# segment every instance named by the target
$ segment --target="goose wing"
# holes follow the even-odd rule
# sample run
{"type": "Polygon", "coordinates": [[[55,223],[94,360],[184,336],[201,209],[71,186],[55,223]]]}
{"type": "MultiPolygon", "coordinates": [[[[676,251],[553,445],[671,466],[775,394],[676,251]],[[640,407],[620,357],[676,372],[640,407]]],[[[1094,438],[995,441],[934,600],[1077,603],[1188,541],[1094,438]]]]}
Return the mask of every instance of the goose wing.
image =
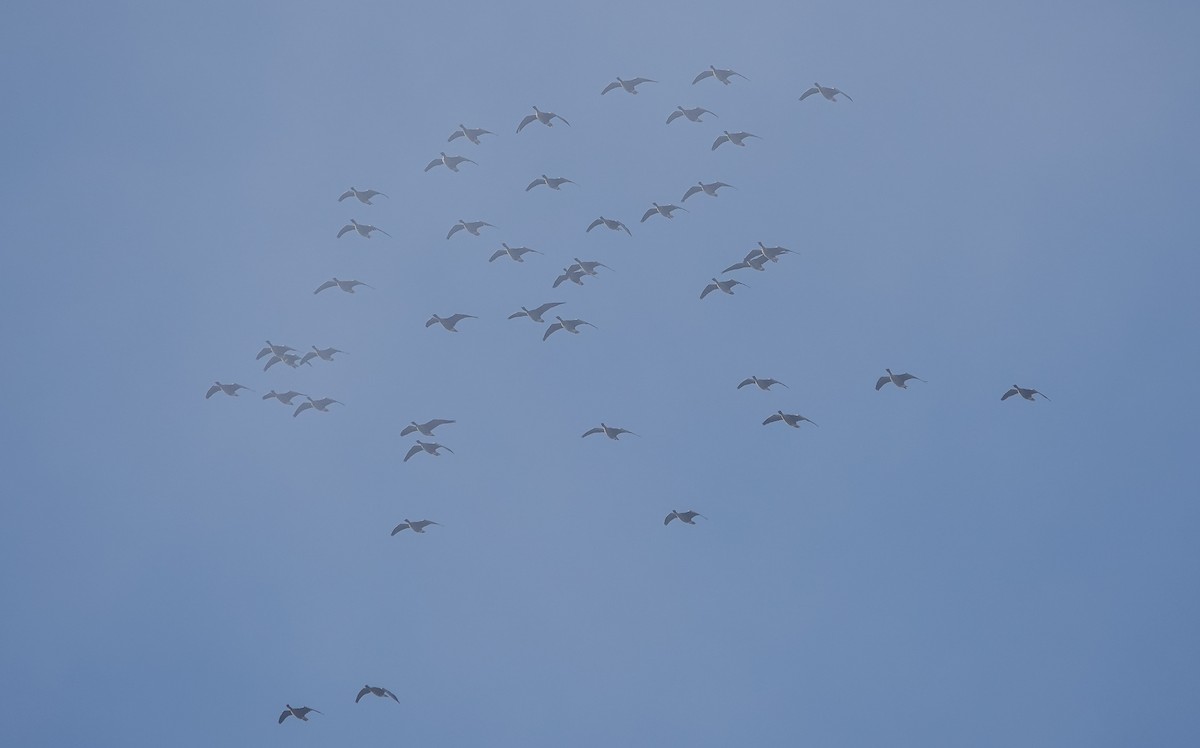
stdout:
{"type": "Polygon", "coordinates": [[[559,115],[551,113],[550,118],[551,120],[556,118],[560,120],[569,127],[570,123],[566,119],[559,115]]]}
{"type": "Polygon", "coordinates": [[[685,202],[688,198],[703,190],[701,186],[697,185],[690,188],[684,195],[681,202],[685,202]]]}
{"type": "Polygon", "coordinates": [[[451,142],[456,139],[460,137],[465,137],[465,132],[461,129],[455,131],[452,135],[448,137],[447,142],[451,142]]]}
{"type": "Polygon", "coordinates": [[[352,224],[347,224],[337,233],[337,238],[340,238],[347,233],[356,229],[352,224]]]}
{"type": "MultiPolygon", "coordinates": [[[[410,448],[405,457],[403,461],[406,462],[413,456],[424,449],[419,445],[415,445],[410,448]]],[[[394,534],[398,530],[392,532],[394,534]]],[[[397,529],[403,529],[402,527],[397,529]]]]}
{"type": "Polygon", "coordinates": [[[299,405],[293,413],[293,417],[298,416],[302,412],[306,410],[314,407],[312,402],[306,402],[299,405]]]}
{"type": "Polygon", "coordinates": [[[715,151],[721,144],[730,140],[730,138],[724,134],[717,137],[712,146],[711,150],[715,151]]]}
{"type": "Polygon", "coordinates": [[[221,390],[220,386],[214,383],[208,390],[205,397],[208,399],[212,397],[217,392],[221,390]]]}
{"type": "Polygon", "coordinates": [[[537,119],[536,114],[531,114],[523,118],[517,127],[516,132],[518,133],[526,126],[537,119]]]}
{"type": "Polygon", "coordinates": [[[338,203],[349,197],[353,197],[355,192],[348,190],[338,197],[338,203]]]}
{"type": "Polygon", "coordinates": [[[418,430],[417,426],[410,424],[405,427],[401,432],[401,436],[405,436],[418,430]]]}
{"type": "Polygon", "coordinates": [[[602,219],[598,218],[591,223],[585,232],[589,232],[596,227],[603,223],[602,219]]]}
{"type": "Polygon", "coordinates": [[[673,121],[679,117],[685,114],[679,110],[675,110],[670,114],[666,120],[666,124],[669,124],[673,121]]]}
{"type": "Polygon", "coordinates": [[[489,259],[489,262],[492,262],[502,256],[507,254],[507,250],[501,249],[493,253],[489,259]]]}
{"type": "Polygon", "coordinates": [[[427,172],[436,166],[442,164],[443,160],[440,158],[432,160],[424,169],[424,172],[427,172]]]}
{"type": "Polygon", "coordinates": [[[717,284],[713,283],[706,286],[699,297],[702,299],[710,293],[718,288],[717,284]]]}
{"type": "Polygon", "coordinates": [[[1002,401],[1007,399],[1012,396],[1018,394],[1018,390],[1015,386],[1003,394],[1001,398],[1002,401]]]}
{"type": "Polygon", "coordinates": [[[655,214],[656,214],[660,211],[656,208],[652,208],[647,210],[641,219],[641,222],[645,222],[648,218],[655,214]]]}
{"type": "Polygon", "coordinates": [[[614,81],[606,86],[602,91],[601,95],[607,94],[607,93],[616,88],[620,87],[621,83],[614,81]]]}
{"type": "Polygon", "coordinates": [[[552,334],[558,330],[563,329],[563,324],[556,322],[549,325],[543,337],[543,342],[552,334]]]}
{"type": "MultiPolygon", "coordinates": [[[[404,522],[398,525],[392,530],[391,535],[392,536],[406,529],[410,529],[410,523],[404,522]]],[[[414,447],[414,449],[419,451],[421,449],[418,447],[414,447]]],[[[410,455],[412,454],[410,451],[410,455]]]]}
{"type": "Polygon", "coordinates": [[[635,87],[644,83],[651,82],[658,82],[651,79],[647,79],[642,77],[638,77],[630,81],[626,81],[629,85],[635,87]]]}
{"type": "Polygon", "coordinates": [[[600,427],[595,427],[591,429],[582,434],[581,438],[586,437],[590,435],[604,433],[604,429],[600,427]]]}
{"type": "Polygon", "coordinates": [[[540,178],[534,180],[527,186],[525,191],[527,192],[540,184],[547,184],[546,179],[540,178]]]}
{"type": "Polygon", "coordinates": [[[281,725],[287,717],[291,716],[291,710],[284,710],[279,717],[278,722],[281,725]]]}
{"type": "Polygon", "coordinates": [[[664,526],[669,525],[670,522],[675,519],[679,516],[675,511],[670,512],[665,518],[663,522],[664,526]]]}
{"type": "Polygon", "coordinates": [[[811,87],[802,94],[799,98],[800,102],[801,101],[810,96],[821,92],[819,90],[817,87],[811,87]]]}
{"type": "Polygon", "coordinates": [[[780,414],[777,413],[770,416],[762,422],[762,425],[767,425],[771,423],[784,420],[780,414]]]}
{"type": "Polygon", "coordinates": [[[458,223],[453,226],[449,231],[446,238],[449,239],[457,232],[463,229],[464,227],[463,223],[458,223]]]}
{"type": "Polygon", "coordinates": [[[370,687],[363,686],[365,687],[359,691],[355,700],[356,704],[360,701],[363,696],[371,692],[370,687]]]}
{"type": "Polygon", "coordinates": [[[712,70],[706,70],[695,77],[693,81],[693,85],[706,78],[713,76],[712,70]]]}
{"type": "Polygon", "coordinates": [[[886,384],[890,381],[890,377],[886,376],[881,376],[877,381],[875,388],[877,392],[886,384]]]}
{"type": "Polygon", "coordinates": [[[740,389],[746,386],[754,383],[753,378],[747,378],[737,385],[737,389],[740,389]]]}

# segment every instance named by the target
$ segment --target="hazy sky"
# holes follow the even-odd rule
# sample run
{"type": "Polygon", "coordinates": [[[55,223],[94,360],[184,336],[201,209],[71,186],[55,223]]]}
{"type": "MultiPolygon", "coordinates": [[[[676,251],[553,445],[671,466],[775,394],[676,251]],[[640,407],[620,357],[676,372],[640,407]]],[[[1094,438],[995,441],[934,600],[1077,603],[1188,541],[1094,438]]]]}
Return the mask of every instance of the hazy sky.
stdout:
{"type": "Polygon", "coordinates": [[[0,744],[29,745],[951,746],[1162,746],[1195,744],[1200,732],[1198,417],[1190,380],[1200,366],[1197,237],[1200,11],[1192,3],[673,3],[458,3],[418,11],[403,3],[12,3],[0,13],[4,147],[0,320],[5,522],[0,523],[0,744]],[[750,287],[698,299],[706,283],[761,242],[796,250],[762,272],[730,273],[750,287]],[[300,348],[335,346],[347,354],[296,371],[253,359],[266,339],[300,348]],[[436,437],[455,453],[403,461],[407,421],[454,418],[436,437]],[[549,301],[596,326],[574,337],[507,315],[549,301]],[[676,203],[700,179],[738,188],[691,198],[673,220],[638,221],[651,202],[676,203]],[[260,396],[274,387],[342,400],[327,413],[302,413],[260,396]],[[549,284],[575,256],[612,266],[582,286],[549,284]],[[571,122],[513,132],[535,104],[571,122]],[[854,101],[797,100],[814,81],[844,89],[854,101]],[[333,275],[371,284],[355,295],[311,291],[333,275]],[[639,433],[617,441],[578,435],[603,421],[639,433]],[[652,77],[636,96],[600,90],[617,77],[652,77]],[[885,366],[928,380],[874,391],[885,366]],[[494,131],[479,145],[446,139],[459,123],[494,131]],[[387,192],[370,207],[336,197],[352,185],[387,192]],[[709,65],[736,69],[749,80],[690,82],[709,65]],[[459,218],[495,223],[479,237],[444,235],[459,218]],[[1052,401],[999,400],[1013,383],[1045,391],[1052,401]],[[798,430],[760,422],[778,409],[813,419],[798,430]],[[723,129],[759,134],[743,148],[710,146],[723,129]],[[308,722],[275,722],[285,703],[322,710],[308,722]],[[713,110],[707,122],[664,121],[678,105],[713,110]],[[393,235],[334,237],[351,217],[393,235]],[[479,163],[421,172],[442,149],[479,163]],[[213,380],[242,383],[256,392],[203,398],[213,380]],[[439,521],[423,535],[388,533],[404,518],[439,521]],[[560,191],[523,188],[541,173],[575,180],[560,191]],[[503,241],[545,253],[486,262],[503,241]],[[585,228],[599,214],[625,221],[634,235],[585,228]],[[475,315],[452,334],[424,320],[460,312],[475,315]],[[401,701],[353,698],[364,684],[387,686],[401,701]],[[695,527],[661,521],[671,509],[703,512],[695,527]],[[734,389],[747,376],[775,377],[790,387],[734,389]]]}

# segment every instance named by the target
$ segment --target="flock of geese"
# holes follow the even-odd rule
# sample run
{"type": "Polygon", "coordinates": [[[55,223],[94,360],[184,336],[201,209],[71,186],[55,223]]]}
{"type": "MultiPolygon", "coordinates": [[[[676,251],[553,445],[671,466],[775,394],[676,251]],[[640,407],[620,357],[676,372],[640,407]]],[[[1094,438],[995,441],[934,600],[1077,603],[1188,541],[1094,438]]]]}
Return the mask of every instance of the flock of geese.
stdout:
{"type": "MultiPolygon", "coordinates": [[[[255,360],[267,359],[263,372],[280,363],[295,370],[314,361],[333,362],[335,354],[346,353],[336,348],[312,346],[309,352],[267,341],[255,360]]],[[[543,342],[559,331],[578,336],[584,327],[597,328],[592,322],[553,315],[552,322],[546,316],[564,303],[555,301],[531,308],[522,306],[507,319],[525,318],[544,327],[543,342]]],[[[326,414],[339,400],[291,390],[282,393],[272,389],[260,399],[273,399],[293,409],[294,418],[309,410],[326,414]]],[[[795,251],[781,246],[769,247],[762,242],[718,275],[744,270],[762,271],[795,251]]],[[[612,270],[602,262],[574,257],[551,284],[554,289],[567,281],[582,286],[586,278],[599,276],[599,269],[612,270]]],[[[535,122],[549,128],[558,123],[570,127],[570,122],[559,114],[536,107],[517,124],[516,134],[535,122]]],[[[412,421],[399,432],[402,437],[413,434],[432,439],[437,428],[457,423],[453,419],[436,418],[423,422],[412,421]]],[[[404,463],[419,455],[439,457],[454,450],[438,442],[416,439],[402,459],[404,463]]],[[[426,173],[440,166],[457,173],[464,164],[479,166],[475,160],[443,151],[423,168],[426,173]]],[[[694,77],[693,85],[710,78],[726,86],[747,78],[734,70],[711,66],[694,77]]],[[[645,77],[617,78],[601,89],[601,96],[619,90],[638,96],[638,87],[658,82],[645,77]]],[[[779,422],[798,430],[803,423],[818,425],[807,416],[778,409],[761,421],[764,426],[779,422]]],[[[361,280],[333,277],[316,287],[314,295],[334,288],[353,295],[358,288],[374,288],[361,280]]],[[[384,229],[352,219],[335,234],[338,239],[352,233],[369,240],[376,233],[391,237],[384,229]]],[[[704,115],[718,116],[706,108],[677,106],[666,118],[667,126],[682,117],[693,123],[704,123],[704,115]]],[[[680,204],[701,193],[714,199],[722,188],[738,189],[726,182],[699,182],[685,190],[680,204]]],[[[457,313],[444,317],[434,313],[425,323],[426,328],[438,325],[446,332],[459,333],[458,325],[476,316],[457,313]]],[[[750,287],[735,278],[723,279],[715,276],[699,293],[700,300],[716,291],[733,296],[735,287],[750,287]]],[[[889,368],[875,383],[876,392],[889,384],[906,390],[910,381],[926,382],[912,373],[895,373],[889,368]]],[[[522,264],[527,253],[544,254],[535,249],[501,243],[488,262],[504,258],[522,264]]],[[[727,143],[740,147],[759,137],[751,132],[723,130],[710,146],[713,151],[727,143]]],[[[681,205],[653,202],[640,219],[641,224],[655,217],[673,221],[676,212],[689,210],[681,205]]],[[[458,220],[446,234],[447,241],[461,232],[478,237],[485,228],[496,228],[484,220],[458,220]]],[[[338,197],[339,203],[352,198],[365,206],[372,206],[376,197],[389,197],[378,190],[351,187],[338,197]]],[[[639,436],[633,431],[603,422],[583,432],[582,438],[600,434],[616,442],[622,435],[639,436]]],[[[447,142],[463,139],[478,146],[485,135],[496,136],[490,130],[468,127],[460,123],[447,142]]],[[[801,101],[818,94],[830,102],[851,98],[839,89],[815,83],[799,97],[801,101]]],[[[570,179],[542,174],[527,185],[525,192],[544,186],[554,191],[575,183],[570,179]]],[[[601,227],[632,236],[632,231],[620,220],[600,215],[586,227],[585,234],[601,227]]],[[[751,376],[737,384],[737,389],[756,387],[763,392],[788,385],[774,378],[751,376]]],[[[430,519],[412,520],[406,518],[391,530],[392,537],[408,529],[419,535],[438,523],[430,519]]],[[[248,386],[217,381],[207,391],[206,400],[219,393],[236,398],[248,386]]],[[[315,708],[287,706],[277,719],[281,725],[289,716],[307,722],[311,713],[323,714],[315,708]]],[[[696,518],[707,518],[698,512],[673,510],[662,520],[665,526],[678,519],[681,524],[694,525],[696,518]]],[[[384,687],[364,685],[355,698],[357,704],[366,694],[399,702],[395,694],[384,687]]],[[[1032,402],[1038,396],[1049,399],[1037,390],[1014,385],[1001,396],[1002,401],[1016,395],[1032,402]]]]}

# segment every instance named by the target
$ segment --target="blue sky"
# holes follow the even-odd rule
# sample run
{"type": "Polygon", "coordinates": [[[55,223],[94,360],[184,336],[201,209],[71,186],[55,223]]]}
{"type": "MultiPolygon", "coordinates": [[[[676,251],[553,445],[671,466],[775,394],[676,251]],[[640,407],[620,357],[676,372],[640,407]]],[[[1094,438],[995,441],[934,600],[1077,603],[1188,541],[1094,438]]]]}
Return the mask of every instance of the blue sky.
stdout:
{"type": "Polygon", "coordinates": [[[1185,745],[1196,741],[1199,706],[1196,406],[1186,387],[1200,360],[1197,333],[1198,11],[1187,4],[763,4],[462,5],[418,11],[393,3],[27,5],[2,12],[5,107],[3,365],[6,521],[0,525],[0,693],[7,708],[0,743],[16,745],[319,745],[403,741],[443,745],[1185,745]],[[765,272],[734,274],[750,287],[698,299],[701,288],[760,241],[796,250],[765,272]],[[264,340],[349,352],[298,371],[253,360],[264,340]],[[598,327],[541,341],[542,327],[507,315],[549,301],[598,327]],[[454,454],[403,461],[407,421],[456,418],[436,435],[454,454]],[[637,223],[651,202],[675,202],[699,179],[738,187],[687,201],[688,213],[637,223]],[[273,388],[336,398],[345,406],[299,416],[260,395],[273,388]],[[549,284],[573,256],[603,261],[614,271],[553,290],[549,284]],[[534,105],[563,115],[572,126],[514,128],[534,105]],[[886,366],[925,378],[905,390],[872,388],[886,366]],[[854,101],[796,100],[814,80],[844,89],[854,101]],[[355,295],[310,292],[331,275],[372,284],[355,295]],[[501,242],[540,249],[523,264],[486,260],[501,242]],[[458,173],[421,170],[441,150],[475,159],[458,173]],[[655,78],[635,96],[598,92],[617,76],[655,78]],[[496,132],[479,146],[445,139],[460,122],[496,132]],[[676,105],[708,107],[718,119],[663,124],[676,105]],[[723,128],[760,134],[745,148],[709,148],[723,128]],[[690,83],[708,65],[735,68],[750,80],[690,83]],[[602,421],[638,432],[617,442],[578,435],[602,421]],[[350,185],[387,192],[370,207],[335,200],[350,185]],[[323,710],[308,723],[275,721],[285,702],[323,710]],[[796,430],[760,421],[780,408],[818,422],[796,430]],[[394,236],[333,238],[351,217],[394,236]],[[242,382],[257,392],[203,399],[212,380],[242,382]],[[444,235],[458,218],[495,223],[479,237],[444,235]],[[1053,401],[998,400],[1013,383],[1045,391],[1053,401]],[[477,315],[452,335],[423,321],[459,312],[477,315]],[[352,699],[364,683],[391,688],[402,703],[352,699]],[[441,522],[423,535],[388,533],[404,517],[441,522]],[[634,236],[584,228],[599,214],[624,220],[634,236]],[[750,374],[779,378],[789,389],[734,389],[750,374]],[[541,173],[576,180],[559,191],[523,188],[541,173]],[[671,509],[702,511],[695,527],[661,523],[671,509]]]}

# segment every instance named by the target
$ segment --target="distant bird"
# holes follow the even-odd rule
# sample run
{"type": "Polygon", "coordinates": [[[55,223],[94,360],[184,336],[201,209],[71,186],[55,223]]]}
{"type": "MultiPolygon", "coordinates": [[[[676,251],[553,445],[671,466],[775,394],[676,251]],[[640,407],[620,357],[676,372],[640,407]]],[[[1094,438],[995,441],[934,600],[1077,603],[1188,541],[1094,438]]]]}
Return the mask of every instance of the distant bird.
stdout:
{"type": "Polygon", "coordinates": [[[760,379],[755,375],[742,381],[736,388],[739,389],[752,384],[756,385],[760,389],[765,391],[769,390],[771,386],[778,384],[787,387],[785,383],[770,378],[760,379]]]}
{"type": "Polygon", "coordinates": [[[526,126],[535,120],[549,127],[553,126],[552,120],[557,119],[561,120],[566,125],[570,126],[570,123],[564,118],[552,112],[544,112],[533,106],[534,113],[527,116],[521,121],[517,128],[516,132],[518,133],[526,126]]]}
{"type": "Polygon", "coordinates": [[[293,413],[293,417],[297,416],[302,412],[309,409],[314,409],[320,412],[328,412],[329,405],[336,404],[345,404],[331,398],[323,398],[318,400],[314,400],[310,397],[306,396],[308,401],[299,405],[293,413]]]}
{"type": "Polygon", "coordinates": [[[206,399],[210,398],[219,391],[229,396],[237,397],[240,389],[244,389],[253,392],[253,390],[237,383],[227,384],[223,384],[217,381],[207,390],[206,399]]]}
{"type": "Polygon", "coordinates": [[[460,219],[449,231],[446,238],[449,239],[457,232],[461,230],[465,230],[469,233],[475,236],[479,236],[481,228],[486,227],[496,227],[486,221],[476,221],[468,222],[460,219]]]}
{"type": "Polygon", "coordinates": [[[552,288],[556,288],[562,283],[569,280],[577,285],[583,285],[582,279],[586,274],[582,269],[576,266],[572,266],[564,269],[562,274],[558,276],[552,285],[552,288]]]}
{"type": "Polygon", "coordinates": [[[291,368],[297,368],[302,364],[308,364],[307,360],[303,359],[298,354],[286,353],[282,356],[272,355],[263,368],[263,372],[269,370],[274,364],[282,362],[291,368]]]}
{"type": "Polygon", "coordinates": [[[732,185],[718,181],[713,183],[707,183],[699,182],[697,186],[693,186],[687,190],[681,201],[684,202],[690,197],[700,192],[712,197],[718,197],[718,190],[722,187],[729,187],[735,189],[732,185]]]}
{"type": "Polygon", "coordinates": [[[732,76],[737,76],[749,81],[745,76],[730,69],[720,69],[710,66],[709,69],[697,75],[693,81],[693,85],[706,78],[710,77],[714,77],[724,85],[730,85],[732,76]]]}
{"type": "Polygon", "coordinates": [[[472,128],[468,128],[459,123],[459,129],[457,130],[448,137],[447,142],[451,142],[457,138],[464,137],[474,144],[480,144],[479,136],[486,134],[495,134],[484,129],[472,128]]]}
{"type": "Polygon", "coordinates": [[[594,324],[578,319],[566,320],[560,317],[556,316],[557,322],[549,325],[543,337],[543,342],[552,334],[560,329],[573,334],[579,334],[578,328],[584,325],[596,327],[594,324]]]}
{"type": "MultiPolygon", "coordinates": [[[[1023,388],[1017,385],[1013,385],[1001,398],[1002,401],[1014,395],[1019,395],[1025,399],[1031,401],[1035,401],[1035,395],[1041,395],[1044,399],[1049,400],[1049,398],[1039,391],[1035,389],[1029,389],[1023,388]]],[[[213,392],[210,389],[210,394],[213,392]]]]}
{"type": "Polygon", "coordinates": [[[712,277],[713,282],[705,287],[700,296],[701,299],[713,291],[719,290],[726,294],[733,295],[733,287],[740,285],[748,287],[747,285],[736,280],[719,280],[712,277]]]}
{"type": "Polygon", "coordinates": [[[507,254],[513,260],[517,262],[524,262],[522,255],[530,252],[539,254],[543,254],[542,252],[525,247],[510,247],[505,243],[502,242],[503,249],[498,250],[489,257],[489,263],[507,254]]]}
{"type": "Polygon", "coordinates": [[[302,721],[308,721],[308,713],[324,714],[318,710],[307,707],[301,707],[297,708],[291,707],[289,703],[279,717],[278,724],[282,724],[287,717],[293,716],[302,721]]]}
{"type": "Polygon", "coordinates": [[[618,220],[612,219],[607,219],[601,216],[591,223],[588,227],[585,233],[590,231],[600,225],[603,225],[607,228],[614,231],[625,230],[630,236],[631,233],[627,226],[618,220]]]}
{"type": "Polygon", "coordinates": [[[270,392],[262,396],[263,400],[275,398],[284,404],[290,406],[294,398],[298,396],[307,397],[304,393],[293,391],[289,391],[285,393],[278,393],[272,389],[270,392]]]}
{"type": "Polygon", "coordinates": [[[773,262],[778,262],[778,258],[787,253],[795,253],[794,251],[780,246],[774,247],[766,247],[760,240],[758,250],[753,250],[747,255],[747,259],[759,252],[767,259],[773,262]]]}
{"type": "Polygon", "coordinates": [[[649,218],[654,215],[661,215],[668,219],[673,219],[672,213],[677,210],[682,210],[688,213],[687,209],[673,204],[663,205],[653,202],[652,208],[647,210],[641,219],[641,222],[645,222],[649,218]]]}
{"type": "Polygon", "coordinates": [[[554,190],[560,190],[561,186],[566,183],[575,184],[572,180],[565,178],[551,178],[543,173],[541,176],[530,183],[526,188],[527,192],[539,185],[545,185],[554,190]]]}
{"type": "Polygon", "coordinates": [[[346,352],[332,347],[324,349],[320,349],[315,346],[311,346],[313,350],[304,354],[300,361],[301,364],[307,363],[313,358],[319,358],[325,361],[333,361],[335,353],[344,353],[346,352]]]}
{"type": "Polygon", "coordinates": [[[398,699],[395,694],[386,688],[382,687],[375,687],[366,685],[359,691],[355,701],[358,704],[361,698],[369,693],[380,698],[385,698],[389,697],[399,703],[398,699]]]}
{"type": "Polygon", "coordinates": [[[344,226],[337,234],[337,238],[340,238],[347,233],[351,231],[356,231],[359,235],[369,239],[372,232],[377,231],[387,236],[392,236],[385,231],[369,224],[359,224],[352,218],[350,223],[344,226]]]}
{"type": "Polygon", "coordinates": [[[458,172],[460,164],[464,163],[479,164],[468,158],[460,156],[449,156],[444,152],[440,152],[440,157],[433,160],[425,167],[424,171],[427,172],[436,166],[443,165],[450,169],[453,172],[458,172]]]}
{"type": "Polygon", "coordinates": [[[444,449],[453,454],[453,450],[437,443],[428,443],[417,440],[407,453],[403,461],[406,462],[413,456],[418,453],[423,451],[436,457],[441,455],[437,450],[444,449]]]}
{"type": "Polygon", "coordinates": [[[813,87],[804,92],[799,98],[801,101],[810,96],[818,93],[828,100],[836,103],[837,99],[835,97],[839,95],[845,96],[847,100],[853,100],[848,95],[836,88],[822,86],[818,83],[814,83],[813,87]]]}
{"type": "Polygon", "coordinates": [[[576,257],[575,256],[573,268],[576,266],[586,274],[589,275],[597,276],[596,268],[601,267],[612,270],[609,266],[603,264],[597,261],[583,261],[576,257]]]}
{"type": "Polygon", "coordinates": [[[451,332],[458,332],[455,328],[456,323],[468,318],[476,318],[476,316],[464,314],[455,314],[447,318],[442,318],[435,314],[425,323],[426,329],[436,323],[440,323],[445,329],[451,332]]]}
{"type": "Polygon", "coordinates": [[[549,302],[530,310],[523,306],[516,312],[509,316],[508,319],[515,319],[524,316],[537,323],[544,322],[543,316],[546,312],[555,307],[563,304],[566,302],[549,302]]]}
{"type": "Polygon", "coordinates": [[[426,436],[433,436],[436,428],[443,425],[453,424],[457,421],[450,419],[434,419],[418,425],[414,420],[400,432],[402,437],[414,432],[418,432],[426,436]]]}
{"type": "Polygon", "coordinates": [[[385,194],[371,189],[360,191],[353,187],[351,187],[339,197],[338,201],[340,202],[347,198],[352,197],[367,205],[372,205],[371,200],[376,196],[389,197],[385,194]]]}
{"type": "Polygon", "coordinates": [[[425,528],[430,525],[440,525],[436,522],[427,520],[413,521],[406,519],[402,523],[396,526],[390,534],[393,536],[406,529],[411,529],[415,532],[421,534],[425,534],[425,528]]]}
{"type": "Polygon", "coordinates": [[[664,518],[664,525],[668,525],[672,520],[677,519],[686,524],[695,525],[694,519],[697,517],[708,518],[694,511],[679,512],[674,510],[664,518]]]}
{"type": "Polygon", "coordinates": [[[734,264],[722,271],[722,275],[739,269],[752,269],[758,271],[765,271],[765,264],[768,260],[766,256],[762,255],[757,249],[749,254],[745,260],[734,264]]]}
{"type": "Polygon", "coordinates": [[[903,389],[907,389],[907,382],[914,379],[918,381],[925,382],[926,381],[908,373],[900,374],[894,374],[889,368],[885,368],[887,376],[880,377],[877,381],[875,388],[877,392],[886,384],[890,382],[899,388],[903,389]]]}
{"type": "Polygon", "coordinates": [[[602,433],[610,439],[615,440],[622,434],[629,434],[637,436],[635,433],[622,428],[610,427],[602,422],[599,427],[592,428],[584,433],[581,437],[586,437],[590,435],[602,433]]]}
{"type": "Polygon", "coordinates": [[[357,286],[363,286],[367,288],[374,288],[371,286],[358,280],[340,280],[335,277],[319,286],[313,293],[317,294],[325,290],[335,286],[344,292],[352,294],[356,292],[355,290],[357,286]]]}
{"type": "Polygon", "coordinates": [[[717,115],[709,110],[699,107],[688,109],[678,106],[676,110],[669,115],[665,123],[668,124],[682,115],[692,122],[701,122],[701,116],[704,114],[712,114],[715,118],[717,115]]]}
{"type": "Polygon", "coordinates": [[[288,346],[276,345],[267,340],[267,345],[260,350],[256,357],[256,361],[270,354],[281,356],[289,352],[295,351],[295,349],[288,346]]]}
{"type": "Polygon", "coordinates": [[[726,142],[729,142],[736,146],[745,147],[744,141],[748,138],[752,137],[762,139],[758,136],[744,131],[735,133],[727,131],[723,131],[723,135],[717,137],[710,149],[715,151],[719,146],[726,142]]]}
{"type": "Polygon", "coordinates": [[[640,77],[629,80],[624,80],[618,77],[615,81],[609,84],[602,90],[601,94],[603,95],[619,87],[631,94],[637,95],[636,86],[646,83],[657,81],[640,77]]]}
{"type": "Polygon", "coordinates": [[[799,414],[786,414],[781,411],[777,411],[777,413],[770,416],[764,420],[762,425],[766,425],[774,422],[781,421],[794,428],[799,428],[800,421],[807,421],[816,426],[815,422],[799,414]]]}

